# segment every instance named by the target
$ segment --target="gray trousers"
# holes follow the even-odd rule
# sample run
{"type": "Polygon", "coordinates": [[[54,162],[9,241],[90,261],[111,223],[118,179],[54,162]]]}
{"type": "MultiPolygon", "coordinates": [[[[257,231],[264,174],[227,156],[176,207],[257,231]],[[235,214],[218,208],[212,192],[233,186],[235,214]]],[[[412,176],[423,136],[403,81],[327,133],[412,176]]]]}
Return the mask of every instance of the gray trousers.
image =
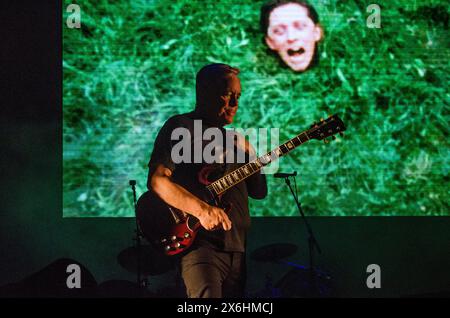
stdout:
{"type": "Polygon", "coordinates": [[[221,298],[244,297],[245,293],[246,270],[245,259],[245,254],[240,252],[225,252],[219,251],[206,247],[198,247],[182,257],[180,263],[181,273],[186,289],[187,296],[190,298],[221,298]]]}

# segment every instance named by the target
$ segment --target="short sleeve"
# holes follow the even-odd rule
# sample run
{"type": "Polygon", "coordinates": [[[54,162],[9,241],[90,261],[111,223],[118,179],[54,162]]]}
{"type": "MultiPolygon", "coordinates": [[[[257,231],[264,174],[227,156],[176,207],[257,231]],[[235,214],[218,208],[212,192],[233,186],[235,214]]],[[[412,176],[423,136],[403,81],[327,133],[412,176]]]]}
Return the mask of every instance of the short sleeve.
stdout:
{"type": "Polygon", "coordinates": [[[153,149],[150,160],[148,164],[150,170],[156,169],[157,166],[161,164],[173,171],[175,170],[175,164],[172,159],[171,154],[173,143],[171,139],[172,132],[177,126],[176,121],[172,118],[166,121],[166,122],[160,130],[155,140],[153,149]]]}

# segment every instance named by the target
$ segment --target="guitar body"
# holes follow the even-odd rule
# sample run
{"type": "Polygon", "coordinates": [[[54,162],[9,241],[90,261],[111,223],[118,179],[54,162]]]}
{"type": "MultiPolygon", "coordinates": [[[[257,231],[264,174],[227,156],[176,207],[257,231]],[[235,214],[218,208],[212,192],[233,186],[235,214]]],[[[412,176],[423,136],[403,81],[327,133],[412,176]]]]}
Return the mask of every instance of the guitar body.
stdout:
{"type": "Polygon", "coordinates": [[[145,238],[156,248],[168,256],[171,256],[182,253],[190,247],[195,239],[198,231],[201,226],[198,219],[190,215],[167,204],[152,191],[146,191],[139,199],[137,203],[137,218],[138,224],[145,238]]]}

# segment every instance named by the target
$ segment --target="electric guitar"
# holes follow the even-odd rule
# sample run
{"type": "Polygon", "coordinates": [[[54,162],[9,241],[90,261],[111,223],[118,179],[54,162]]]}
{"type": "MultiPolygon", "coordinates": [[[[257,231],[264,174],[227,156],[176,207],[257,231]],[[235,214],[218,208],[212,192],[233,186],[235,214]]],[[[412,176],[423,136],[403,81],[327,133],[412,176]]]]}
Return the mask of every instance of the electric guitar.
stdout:
{"type": "MultiPolygon", "coordinates": [[[[176,255],[184,252],[189,249],[196,237],[201,225],[198,219],[191,215],[167,204],[152,191],[146,191],[139,199],[137,203],[137,220],[140,228],[145,238],[155,247],[168,256],[176,255]]],[[[257,172],[262,168],[278,158],[285,155],[300,145],[313,139],[328,141],[326,138],[331,136],[334,140],[336,134],[340,134],[347,129],[341,119],[337,115],[333,115],[328,118],[312,125],[311,128],[305,131],[262,156],[250,162],[245,164],[220,178],[206,185],[204,190],[210,199],[207,203],[223,208],[227,213],[233,207],[221,201],[221,196],[229,189],[253,174],[257,172]]]]}

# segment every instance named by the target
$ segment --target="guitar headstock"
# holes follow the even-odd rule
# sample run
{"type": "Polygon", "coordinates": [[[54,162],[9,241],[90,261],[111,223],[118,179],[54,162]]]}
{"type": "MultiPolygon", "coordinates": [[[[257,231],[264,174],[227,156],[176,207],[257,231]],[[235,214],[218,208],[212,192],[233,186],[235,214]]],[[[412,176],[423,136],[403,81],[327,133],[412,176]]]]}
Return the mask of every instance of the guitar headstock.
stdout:
{"type": "Polygon", "coordinates": [[[336,115],[332,115],[326,119],[322,119],[318,123],[314,123],[311,127],[306,133],[310,139],[314,139],[323,140],[327,143],[329,141],[324,138],[332,136],[335,140],[335,135],[339,133],[341,135],[346,129],[346,128],[342,120],[336,115]]]}

